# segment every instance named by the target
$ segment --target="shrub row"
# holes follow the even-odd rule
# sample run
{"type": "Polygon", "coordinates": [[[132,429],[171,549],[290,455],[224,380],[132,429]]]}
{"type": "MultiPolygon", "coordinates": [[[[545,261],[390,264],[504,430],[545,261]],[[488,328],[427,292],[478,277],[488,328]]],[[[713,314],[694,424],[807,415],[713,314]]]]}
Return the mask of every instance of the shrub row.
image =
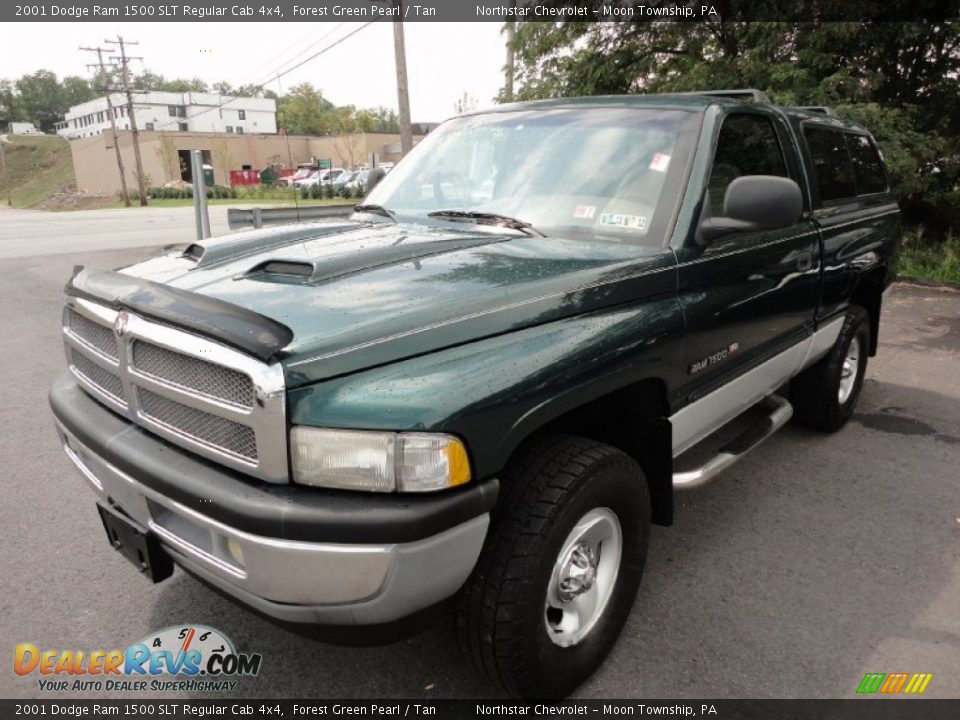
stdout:
{"type": "Polygon", "coordinates": [[[336,187],[331,183],[326,183],[309,186],[300,187],[299,191],[302,199],[332,199],[338,197],[350,199],[354,198],[359,199],[365,196],[365,189],[361,187],[355,189],[351,189],[344,187],[336,187]]]}
{"type": "MultiPolygon", "coordinates": [[[[158,199],[193,199],[193,186],[173,187],[151,187],[147,188],[147,193],[151,198],[158,199]]],[[[234,188],[227,186],[214,185],[216,186],[206,188],[206,195],[207,199],[236,198],[237,194],[234,188]]]]}

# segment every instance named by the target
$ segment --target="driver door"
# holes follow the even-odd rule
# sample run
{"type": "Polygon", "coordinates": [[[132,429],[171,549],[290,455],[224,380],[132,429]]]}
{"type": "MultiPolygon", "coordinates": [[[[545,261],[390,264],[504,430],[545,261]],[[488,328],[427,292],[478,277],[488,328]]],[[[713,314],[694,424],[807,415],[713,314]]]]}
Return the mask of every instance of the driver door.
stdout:
{"type": "MultiPolygon", "coordinates": [[[[723,214],[723,196],[731,181],[745,175],[772,175],[793,178],[804,191],[804,214],[796,224],[776,230],[730,233],[701,248],[692,235],[678,251],[679,298],[687,324],[684,360],[685,384],[681,387],[679,405],[698,401],[741,376],[736,397],[747,407],[777,386],[793,372],[791,348],[804,347],[803,341],[811,335],[819,274],[819,244],[817,230],[809,218],[809,200],[789,129],[782,116],[762,108],[733,111],[724,118],[717,136],[705,199],[715,217],[723,214]]],[[[697,415],[705,427],[712,427],[731,411],[729,400],[721,403],[703,403],[697,415]]]]}

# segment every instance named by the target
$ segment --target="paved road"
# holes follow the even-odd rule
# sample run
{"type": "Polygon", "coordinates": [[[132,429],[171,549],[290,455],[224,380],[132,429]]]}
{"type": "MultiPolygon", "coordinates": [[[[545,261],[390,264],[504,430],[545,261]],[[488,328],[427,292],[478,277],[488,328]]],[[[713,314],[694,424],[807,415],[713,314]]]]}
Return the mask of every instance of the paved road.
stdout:
{"type": "MultiPolygon", "coordinates": [[[[0,206],[0,259],[37,257],[67,253],[85,253],[109,248],[154,247],[189,242],[196,238],[193,206],[168,208],[127,208],[58,212],[48,212],[0,206]]],[[[216,235],[229,232],[226,206],[209,206],[211,232],[216,235]]]]}
{"type": "MultiPolygon", "coordinates": [[[[613,656],[578,693],[584,697],[850,697],[864,672],[933,671],[927,696],[960,697],[960,372],[960,293],[898,286],[892,293],[883,322],[881,355],[871,362],[858,416],[842,433],[827,438],[791,425],[714,483],[681,496],[674,528],[654,528],[649,563],[639,599],[613,656]]],[[[147,248],[119,249],[165,233],[189,235],[176,218],[157,211],[155,223],[97,239],[94,215],[43,215],[42,225],[18,219],[28,239],[47,235],[67,217],[87,234],[82,244],[43,240],[43,256],[0,258],[0,313],[4,342],[0,360],[4,402],[0,411],[0,479],[6,495],[0,506],[2,592],[0,596],[0,651],[8,657],[0,674],[0,697],[39,696],[36,680],[14,677],[8,662],[16,642],[33,642],[44,648],[104,649],[123,646],[168,625],[193,622],[221,627],[243,650],[264,653],[263,674],[240,688],[243,695],[287,697],[482,697],[491,692],[460,657],[445,624],[399,644],[375,649],[339,648],[294,636],[230,604],[180,572],[160,586],[148,586],[104,540],[92,499],[58,448],[45,401],[45,389],[64,365],[58,335],[61,286],[75,264],[115,267],[148,255],[147,248]]],[[[7,215],[0,213],[0,247],[10,247],[5,227],[7,215]]]]}

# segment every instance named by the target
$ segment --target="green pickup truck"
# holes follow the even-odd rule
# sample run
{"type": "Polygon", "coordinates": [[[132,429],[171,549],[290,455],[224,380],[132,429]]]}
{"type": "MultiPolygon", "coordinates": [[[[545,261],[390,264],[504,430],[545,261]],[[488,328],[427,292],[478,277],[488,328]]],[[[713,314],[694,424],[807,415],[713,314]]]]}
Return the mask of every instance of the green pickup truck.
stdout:
{"type": "Polygon", "coordinates": [[[570,693],[602,662],[624,626],[640,586],[651,524],[671,524],[675,493],[709,481],[793,417],[817,429],[836,432],[852,415],[877,338],[883,293],[895,277],[901,218],[871,134],[822,108],[777,108],[755,91],[570,99],[514,104],[451,119],[430,134],[371,191],[348,220],[249,231],[187,245],[119,271],[77,270],[66,286],[63,331],[68,368],[49,396],[63,450],[92,488],[110,543],[156,583],[171,574],[174,565],[275,622],[296,627],[403,629],[442,605],[451,606],[461,647],[494,682],[518,697],[558,697],[570,693]]]}

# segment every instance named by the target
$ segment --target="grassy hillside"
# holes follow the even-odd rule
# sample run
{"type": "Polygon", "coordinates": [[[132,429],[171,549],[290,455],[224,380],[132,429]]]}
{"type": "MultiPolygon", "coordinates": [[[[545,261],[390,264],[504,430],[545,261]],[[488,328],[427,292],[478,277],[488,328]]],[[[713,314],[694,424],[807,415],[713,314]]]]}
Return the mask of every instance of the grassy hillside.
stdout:
{"type": "Polygon", "coordinates": [[[0,173],[0,200],[5,204],[9,193],[12,197],[13,205],[19,207],[34,207],[60,193],[74,192],[75,182],[71,154],[68,142],[64,138],[48,136],[7,136],[8,141],[3,144],[6,163],[6,173],[0,173]]]}

